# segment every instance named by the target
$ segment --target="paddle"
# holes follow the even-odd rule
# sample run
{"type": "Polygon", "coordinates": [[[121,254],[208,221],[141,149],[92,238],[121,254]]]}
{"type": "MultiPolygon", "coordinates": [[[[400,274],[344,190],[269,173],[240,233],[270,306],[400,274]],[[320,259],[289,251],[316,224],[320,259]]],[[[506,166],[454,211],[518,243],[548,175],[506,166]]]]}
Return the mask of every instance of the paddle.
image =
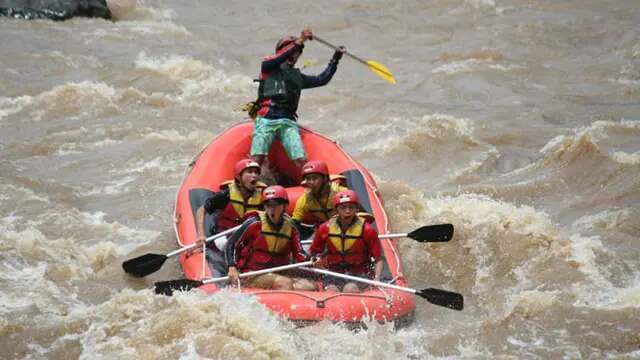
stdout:
{"type": "MultiPolygon", "coordinates": [[[[165,281],[155,283],[155,293],[170,296],[172,295],[174,291],[187,291],[200,286],[210,283],[214,283],[224,281],[229,279],[228,275],[223,277],[206,279],[204,280],[194,280],[184,279],[165,281]]],[[[276,267],[260,270],[242,273],[238,276],[241,278],[269,273],[311,265],[312,261],[303,262],[276,267]]]]}
{"type": "MultiPolygon", "coordinates": [[[[435,225],[423,226],[409,233],[383,234],[378,236],[381,239],[389,239],[407,237],[411,238],[419,242],[449,242],[453,236],[454,228],[452,224],[439,224],[435,225]]],[[[301,241],[302,244],[309,244],[313,241],[309,239],[301,241]]]]}
{"type": "Polygon", "coordinates": [[[371,280],[339,273],[323,269],[311,268],[302,268],[302,270],[318,273],[367,284],[380,287],[384,287],[406,292],[412,293],[425,299],[433,304],[449,308],[455,310],[463,310],[463,295],[457,293],[439,289],[429,288],[418,290],[406,287],[399,286],[378,281],[371,280]]]}
{"type": "MultiPolygon", "coordinates": [[[[168,258],[198,246],[194,243],[192,244],[169,253],[165,255],[149,253],[123,262],[122,266],[125,272],[136,277],[143,277],[152,273],[160,269],[164,263],[168,258]]],[[[236,226],[209,237],[204,240],[207,242],[222,237],[238,229],[241,226],[236,226]]]]}
{"type": "MultiPolygon", "coordinates": [[[[375,73],[379,76],[387,81],[392,84],[397,83],[393,75],[389,69],[384,65],[372,60],[364,60],[346,51],[345,54],[356,60],[361,63],[367,66],[375,73]]],[[[339,48],[322,39],[315,35],[314,34],[311,40],[316,40],[325,45],[335,50],[339,48]]]]}

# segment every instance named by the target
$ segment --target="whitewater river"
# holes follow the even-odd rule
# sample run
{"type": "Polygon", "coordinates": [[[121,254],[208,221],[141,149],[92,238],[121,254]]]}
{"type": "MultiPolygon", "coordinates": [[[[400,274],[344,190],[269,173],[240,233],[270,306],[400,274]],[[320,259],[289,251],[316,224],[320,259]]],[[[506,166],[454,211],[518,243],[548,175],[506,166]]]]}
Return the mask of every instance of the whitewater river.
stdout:
{"type": "MultiPolygon", "coordinates": [[[[640,6],[637,0],[506,1],[496,0],[277,2],[170,1],[146,0],[116,22],[79,18],[64,22],[0,20],[0,359],[489,359],[640,359],[640,26],[640,6]],[[394,232],[409,231],[421,225],[448,222],[455,224],[455,238],[447,244],[422,244],[406,239],[399,244],[411,286],[451,289],[465,295],[466,309],[457,313],[419,299],[414,323],[400,330],[374,323],[359,333],[328,322],[299,329],[276,317],[254,299],[228,290],[210,297],[194,291],[169,298],[152,294],[153,282],[182,277],[177,261],[169,260],[160,271],[144,279],[132,279],[121,272],[121,261],[147,252],[164,253],[177,248],[171,219],[175,195],[188,163],[221,131],[245,118],[236,108],[256,95],[255,79],[262,57],[271,53],[279,36],[298,33],[306,24],[327,41],[346,46],[356,55],[386,64],[399,82],[392,87],[356,61],[344,57],[330,85],[303,93],[299,122],[337,141],[376,176],[394,232]]],[[[316,42],[309,42],[301,59],[307,73],[320,73],[333,51],[316,42]]]]}

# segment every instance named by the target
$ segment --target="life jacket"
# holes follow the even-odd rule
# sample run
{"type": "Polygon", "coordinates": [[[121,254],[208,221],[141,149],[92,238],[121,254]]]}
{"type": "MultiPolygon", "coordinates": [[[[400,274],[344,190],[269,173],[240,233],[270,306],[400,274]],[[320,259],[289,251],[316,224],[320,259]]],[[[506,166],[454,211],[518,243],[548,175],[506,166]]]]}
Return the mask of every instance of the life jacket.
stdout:
{"type": "Polygon", "coordinates": [[[342,184],[340,178],[331,179],[329,193],[324,202],[321,201],[313,195],[311,189],[306,189],[304,194],[306,203],[308,204],[308,212],[314,216],[320,223],[329,220],[336,213],[333,200],[338,192],[346,189],[342,184]]]}
{"type": "Polygon", "coordinates": [[[218,218],[217,225],[217,230],[222,231],[238,225],[243,221],[243,218],[248,211],[258,210],[262,209],[261,202],[261,190],[267,186],[261,183],[256,184],[256,188],[250,198],[245,201],[240,190],[239,185],[232,181],[228,181],[220,185],[221,190],[228,186],[229,190],[230,201],[221,212],[218,218]]]}
{"type": "Polygon", "coordinates": [[[261,233],[249,243],[245,244],[240,253],[240,257],[238,261],[238,268],[244,271],[248,271],[259,270],[271,267],[285,265],[290,263],[291,245],[291,241],[294,225],[288,215],[283,214],[283,223],[279,230],[273,229],[265,211],[257,211],[261,224],[261,233]]]}
{"type": "Polygon", "coordinates": [[[263,106],[272,106],[285,108],[289,110],[295,115],[297,110],[303,84],[302,74],[298,68],[290,68],[286,69],[282,69],[261,77],[259,81],[258,94],[258,98],[256,102],[263,106]]]}
{"type": "Polygon", "coordinates": [[[363,234],[366,220],[358,216],[347,230],[343,232],[338,222],[338,217],[336,216],[329,219],[329,229],[326,258],[330,270],[342,272],[347,272],[355,274],[359,274],[368,272],[370,263],[370,258],[363,238],[363,234]]]}

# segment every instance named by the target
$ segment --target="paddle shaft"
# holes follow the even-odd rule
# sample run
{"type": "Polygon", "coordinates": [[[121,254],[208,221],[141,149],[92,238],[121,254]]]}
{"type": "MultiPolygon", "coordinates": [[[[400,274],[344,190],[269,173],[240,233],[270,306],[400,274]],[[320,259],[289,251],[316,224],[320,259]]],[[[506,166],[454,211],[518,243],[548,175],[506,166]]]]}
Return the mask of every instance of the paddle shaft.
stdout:
{"type": "MultiPolygon", "coordinates": [[[[211,236],[205,239],[205,242],[208,242],[226,235],[236,230],[241,226],[239,224],[238,226],[231,228],[211,236]]],[[[195,243],[192,244],[181,248],[167,254],[166,255],[167,258],[178,254],[188,250],[196,247],[198,245],[195,243]]]]}
{"type": "MultiPolygon", "coordinates": [[[[238,274],[240,278],[241,278],[259,275],[268,273],[281,271],[310,265],[312,265],[312,260],[303,262],[275,267],[254,271],[247,272],[238,274]]],[[[203,285],[205,284],[219,282],[224,281],[230,279],[226,275],[225,277],[213,278],[202,280],[203,285]]]]}
{"type": "Polygon", "coordinates": [[[363,283],[371,285],[380,287],[384,287],[406,292],[415,294],[418,290],[406,287],[395,285],[373,280],[353,276],[330,271],[329,270],[314,268],[302,268],[302,270],[308,271],[321,274],[337,277],[349,280],[363,283]]]}
{"type": "MultiPolygon", "coordinates": [[[[330,43],[315,35],[314,34],[312,40],[316,40],[325,45],[335,50],[338,50],[338,47],[330,43]]],[[[354,55],[347,51],[345,54],[354,59],[368,66],[370,65],[364,60],[354,55]]]]}
{"type": "MultiPolygon", "coordinates": [[[[379,235],[379,239],[390,239],[406,237],[409,234],[405,233],[399,233],[395,234],[385,234],[379,235]]],[[[313,243],[312,242],[312,239],[308,239],[306,240],[302,240],[300,243],[304,245],[313,243]]]]}

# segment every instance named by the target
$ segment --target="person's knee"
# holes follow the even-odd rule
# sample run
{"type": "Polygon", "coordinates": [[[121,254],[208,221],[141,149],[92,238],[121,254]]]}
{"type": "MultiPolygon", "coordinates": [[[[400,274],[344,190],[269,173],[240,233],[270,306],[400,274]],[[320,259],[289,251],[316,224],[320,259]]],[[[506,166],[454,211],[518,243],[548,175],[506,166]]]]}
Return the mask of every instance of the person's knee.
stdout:
{"type": "Polygon", "coordinates": [[[361,292],[357,284],[353,283],[349,283],[345,285],[343,289],[343,292],[348,293],[357,293],[361,292]]]}
{"type": "Polygon", "coordinates": [[[293,283],[293,289],[296,290],[312,291],[316,290],[316,285],[309,280],[305,279],[296,279],[293,283]]]}
{"type": "Polygon", "coordinates": [[[273,285],[273,289],[276,290],[292,290],[293,288],[293,280],[287,277],[282,276],[278,276],[274,281],[273,285]]]}
{"type": "Polygon", "coordinates": [[[338,292],[339,292],[339,288],[335,285],[328,285],[326,286],[325,287],[325,291],[338,292]]]}

